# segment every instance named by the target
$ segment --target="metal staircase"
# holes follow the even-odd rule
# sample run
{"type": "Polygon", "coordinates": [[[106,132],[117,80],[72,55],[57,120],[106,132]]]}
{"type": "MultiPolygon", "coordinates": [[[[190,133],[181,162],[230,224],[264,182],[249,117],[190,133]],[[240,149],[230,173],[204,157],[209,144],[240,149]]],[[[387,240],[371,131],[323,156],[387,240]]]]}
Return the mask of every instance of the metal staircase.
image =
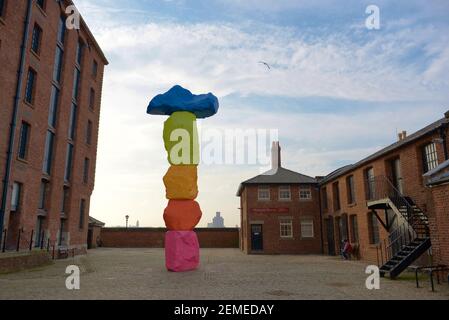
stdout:
{"type": "Polygon", "coordinates": [[[393,279],[400,275],[403,271],[431,247],[428,216],[414,203],[412,199],[401,194],[393,185],[389,179],[385,177],[376,177],[374,180],[369,182],[372,188],[371,199],[367,201],[368,208],[373,210],[381,223],[390,233],[388,238],[380,242],[377,247],[378,264],[380,268],[381,277],[387,275],[393,279]],[[387,214],[387,210],[392,210],[395,214],[399,216],[398,222],[395,227],[387,214]],[[380,218],[376,210],[381,210],[385,210],[385,222],[380,218]]]}

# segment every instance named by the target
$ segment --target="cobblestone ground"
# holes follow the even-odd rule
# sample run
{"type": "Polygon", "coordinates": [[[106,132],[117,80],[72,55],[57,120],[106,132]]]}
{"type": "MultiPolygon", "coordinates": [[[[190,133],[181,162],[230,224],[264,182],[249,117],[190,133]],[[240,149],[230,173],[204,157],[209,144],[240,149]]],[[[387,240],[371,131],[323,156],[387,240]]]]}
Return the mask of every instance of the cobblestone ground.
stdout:
{"type": "Polygon", "coordinates": [[[88,255],[57,261],[53,265],[37,269],[17,273],[0,275],[0,299],[234,299],[238,300],[269,299],[449,299],[449,288],[447,284],[437,286],[437,292],[432,294],[428,281],[423,282],[422,288],[417,289],[411,276],[404,279],[393,281],[386,279],[381,279],[381,289],[370,291],[365,288],[365,264],[360,262],[343,261],[335,257],[317,256],[248,256],[235,249],[202,249],[202,264],[199,270],[187,273],[168,273],[164,267],[164,253],[162,249],[99,249],[90,251],[88,255]],[[68,291],[65,286],[65,267],[72,264],[78,265],[81,270],[81,289],[77,291],[68,291]]]}

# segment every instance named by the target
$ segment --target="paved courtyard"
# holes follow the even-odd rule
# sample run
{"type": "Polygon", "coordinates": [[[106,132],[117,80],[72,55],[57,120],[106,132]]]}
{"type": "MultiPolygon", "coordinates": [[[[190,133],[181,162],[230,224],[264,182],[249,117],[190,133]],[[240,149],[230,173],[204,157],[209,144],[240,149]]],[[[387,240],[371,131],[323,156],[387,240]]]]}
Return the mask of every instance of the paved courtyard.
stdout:
{"type": "Polygon", "coordinates": [[[394,281],[382,278],[380,290],[369,291],[365,287],[365,264],[360,262],[342,261],[336,257],[316,256],[248,256],[235,249],[202,249],[202,264],[199,270],[188,273],[168,273],[164,267],[164,251],[160,249],[99,249],[90,251],[88,255],[57,261],[52,265],[32,270],[17,273],[0,275],[0,299],[235,299],[239,300],[262,299],[449,299],[449,289],[446,283],[437,287],[438,292],[432,293],[426,279],[421,289],[416,289],[412,277],[394,281]],[[79,291],[68,291],[65,286],[66,275],[66,265],[77,264],[81,271],[81,287],[79,291]]]}

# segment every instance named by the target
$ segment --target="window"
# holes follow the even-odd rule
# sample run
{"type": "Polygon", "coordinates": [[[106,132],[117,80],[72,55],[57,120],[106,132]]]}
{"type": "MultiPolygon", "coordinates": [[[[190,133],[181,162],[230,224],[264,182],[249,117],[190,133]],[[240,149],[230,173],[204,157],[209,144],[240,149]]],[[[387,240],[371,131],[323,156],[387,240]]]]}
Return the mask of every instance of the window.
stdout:
{"type": "Polygon", "coordinates": [[[46,142],[44,154],[43,168],[43,172],[48,175],[50,175],[52,162],[53,153],[54,139],[54,133],[50,131],[47,131],[46,142]]]}
{"type": "Polygon", "coordinates": [[[356,215],[352,215],[350,216],[351,234],[351,240],[353,243],[357,243],[359,241],[358,228],[358,224],[357,217],[356,215]]]}
{"type": "Polygon", "coordinates": [[[371,212],[371,213],[368,214],[368,224],[370,240],[370,244],[378,244],[380,241],[379,228],[378,224],[378,220],[375,214],[371,212]]]}
{"type": "Polygon", "coordinates": [[[70,181],[71,177],[73,160],[73,150],[74,146],[72,144],[68,143],[67,148],[66,158],[65,175],[65,180],[66,182],[70,181]]]}
{"type": "Polygon", "coordinates": [[[375,196],[375,186],[374,169],[372,168],[368,168],[365,172],[366,190],[366,194],[367,200],[374,200],[375,196]]]}
{"type": "Polygon", "coordinates": [[[62,66],[63,58],[63,49],[58,45],[56,48],[55,60],[54,65],[53,76],[53,80],[58,83],[61,81],[62,66]]]}
{"type": "Polygon", "coordinates": [[[91,145],[92,139],[92,135],[93,125],[92,121],[88,120],[87,124],[86,133],[86,143],[89,145],[91,145]]]}
{"type": "Polygon", "coordinates": [[[77,112],[77,108],[76,104],[72,103],[70,115],[69,126],[68,138],[71,140],[74,140],[75,134],[76,124],[77,112]]]}
{"type": "Polygon", "coordinates": [[[291,200],[291,197],[290,186],[279,186],[279,200],[291,200]]]}
{"type": "Polygon", "coordinates": [[[270,200],[270,187],[268,186],[259,186],[258,189],[258,200],[270,200]]]}
{"type": "Polygon", "coordinates": [[[89,103],[89,108],[92,110],[96,109],[95,108],[95,91],[92,87],[90,90],[89,103]]]}
{"type": "Polygon", "coordinates": [[[61,209],[61,213],[68,213],[68,208],[67,208],[69,197],[69,193],[70,189],[66,186],[64,186],[63,189],[62,200],[61,209]]]}
{"type": "Polygon", "coordinates": [[[65,27],[65,21],[66,21],[65,17],[61,16],[59,22],[58,28],[57,41],[61,44],[65,43],[64,42],[65,36],[66,25],[65,27]]]}
{"type": "Polygon", "coordinates": [[[280,234],[281,238],[291,238],[293,237],[293,233],[292,220],[280,220],[280,234]]]}
{"type": "Polygon", "coordinates": [[[35,92],[36,80],[37,76],[36,72],[30,68],[28,72],[28,74],[25,92],[25,101],[30,104],[34,104],[35,92]]]}
{"type": "Polygon", "coordinates": [[[95,79],[97,77],[98,69],[98,64],[96,60],[93,60],[92,69],[92,75],[95,79]]]}
{"type": "Polygon", "coordinates": [[[47,193],[48,193],[49,182],[46,180],[42,180],[41,183],[39,197],[39,204],[38,208],[42,210],[46,210],[47,193]]]}
{"type": "Polygon", "coordinates": [[[423,161],[423,169],[424,173],[426,173],[431,170],[437,167],[438,165],[438,159],[437,155],[436,146],[433,142],[423,147],[422,151],[423,161]]]}
{"type": "Polygon", "coordinates": [[[75,102],[76,101],[77,101],[79,93],[80,76],[81,76],[80,70],[77,68],[75,68],[74,77],[73,89],[72,96],[75,102]]]}
{"type": "Polygon", "coordinates": [[[322,203],[323,209],[326,210],[328,209],[328,202],[327,193],[327,189],[325,186],[321,191],[322,203]]]}
{"type": "Polygon", "coordinates": [[[36,223],[34,235],[34,247],[38,247],[43,246],[44,242],[44,229],[43,231],[44,220],[45,218],[41,216],[39,216],[36,223]]]}
{"type": "Polygon", "coordinates": [[[59,90],[56,86],[52,86],[52,90],[50,99],[49,114],[48,121],[48,125],[53,128],[55,128],[56,124],[57,116],[57,108],[59,96],[59,90]]]}
{"type": "Polygon", "coordinates": [[[84,159],[83,174],[83,181],[86,185],[88,182],[89,178],[89,174],[90,160],[87,158],[84,159]]]}
{"type": "Polygon", "coordinates": [[[76,51],[76,63],[79,65],[77,66],[81,66],[82,62],[84,48],[84,44],[80,41],[78,41],[78,43],[76,51]]]}
{"type": "Polygon", "coordinates": [[[79,229],[84,229],[85,211],[86,202],[83,198],[80,203],[80,208],[79,225],[79,229]]]}
{"type": "Polygon", "coordinates": [[[338,220],[339,224],[339,231],[340,239],[343,240],[347,239],[349,238],[348,227],[348,218],[347,214],[342,214],[340,219],[338,220]]]}
{"type": "Polygon", "coordinates": [[[6,0],[0,0],[0,17],[3,17],[4,16],[5,8],[5,4],[6,0]]]}
{"type": "Polygon", "coordinates": [[[352,204],[355,203],[355,191],[354,180],[354,176],[352,175],[347,178],[347,188],[348,204],[352,204]]]}
{"type": "Polygon", "coordinates": [[[37,5],[42,9],[45,9],[45,0],[36,0],[37,5]]]}
{"type": "Polygon", "coordinates": [[[40,52],[41,41],[42,35],[42,29],[36,24],[34,25],[32,36],[32,41],[31,48],[34,53],[39,54],[40,52]]]}
{"type": "Polygon", "coordinates": [[[22,122],[20,133],[19,142],[18,157],[21,159],[25,160],[27,156],[27,151],[29,138],[30,132],[30,126],[27,122],[22,122]]]}
{"type": "Polygon", "coordinates": [[[17,212],[19,209],[21,197],[22,188],[22,184],[17,182],[14,182],[13,185],[11,201],[11,211],[13,212],[17,212]]]}
{"type": "Polygon", "coordinates": [[[310,187],[306,187],[302,186],[299,189],[299,199],[302,200],[311,200],[312,198],[312,192],[310,187]]]}
{"type": "Polygon", "coordinates": [[[333,199],[334,209],[335,211],[340,210],[341,207],[340,202],[339,185],[338,181],[333,184],[333,199]]]}
{"type": "Polygon", "coordinates": [[[314,224],[312,219],[308,219],[310,220],[301,220],[301,238],[314,238],[314,224]]]}

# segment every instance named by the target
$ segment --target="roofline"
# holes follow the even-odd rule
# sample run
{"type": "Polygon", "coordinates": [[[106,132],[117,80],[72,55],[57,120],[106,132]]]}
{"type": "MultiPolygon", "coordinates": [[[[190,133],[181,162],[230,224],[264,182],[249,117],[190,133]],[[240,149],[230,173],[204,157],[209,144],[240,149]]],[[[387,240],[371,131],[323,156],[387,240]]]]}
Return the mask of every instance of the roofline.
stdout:
{"type": "MultiPolygon", "coordinates": [[[[401,144],[390,150],[383,152],[381,151],[397,143],[396,142],[366,157],[358,162],[354,164],[347,164],[348,168],[342,171],[336,175],[326,178],[319,182],[320,186],[327,184],[359,168],[384,156],[389,153],[391,153],[410,144],[415,141],[431,134],[435,132],[440,129],[443,125],[447,125],[449,122],[442,122],[440,125],[426,132],[411,138],[401,144]],[[379,153],[378,155],[372,158],[371,157],[377,153],[379,153]]],[[[442,118],[434,122],[435,123],[439,122],[444,120],[446,118],[442,118]]],[[[414,134],[418,133],[421,129],[414,133],[414,134]]],[[[338,171],[340,169],[336,169],[334,172],[338,171]]],[[[428,125],[431,126],[432,124],[428,125]]]]}
{"type": "Polygon", "coordinates": [[[240,197],[242,193],[245,186],[250,185],[319,185],[319,183],[317,182],[291,182],[293,183],[277,182],[260,183],[252,182],[243,182],[241,183],[240,183],[236,196],[240,197]]]}
{"type": "MultiPolygon", "coordinates": [[[[100,56],[103,59],[104,65],[109,65],[109,62],[106,57],[104,53],[90,29],[84,19],[80,12],[81,24],[81,25],[86,32],[100,56]]],[[[73,1],[74,0],[64,0],[65,3],[69,5],[74,5],[76,8],[76,6],[73,1]]]]}

